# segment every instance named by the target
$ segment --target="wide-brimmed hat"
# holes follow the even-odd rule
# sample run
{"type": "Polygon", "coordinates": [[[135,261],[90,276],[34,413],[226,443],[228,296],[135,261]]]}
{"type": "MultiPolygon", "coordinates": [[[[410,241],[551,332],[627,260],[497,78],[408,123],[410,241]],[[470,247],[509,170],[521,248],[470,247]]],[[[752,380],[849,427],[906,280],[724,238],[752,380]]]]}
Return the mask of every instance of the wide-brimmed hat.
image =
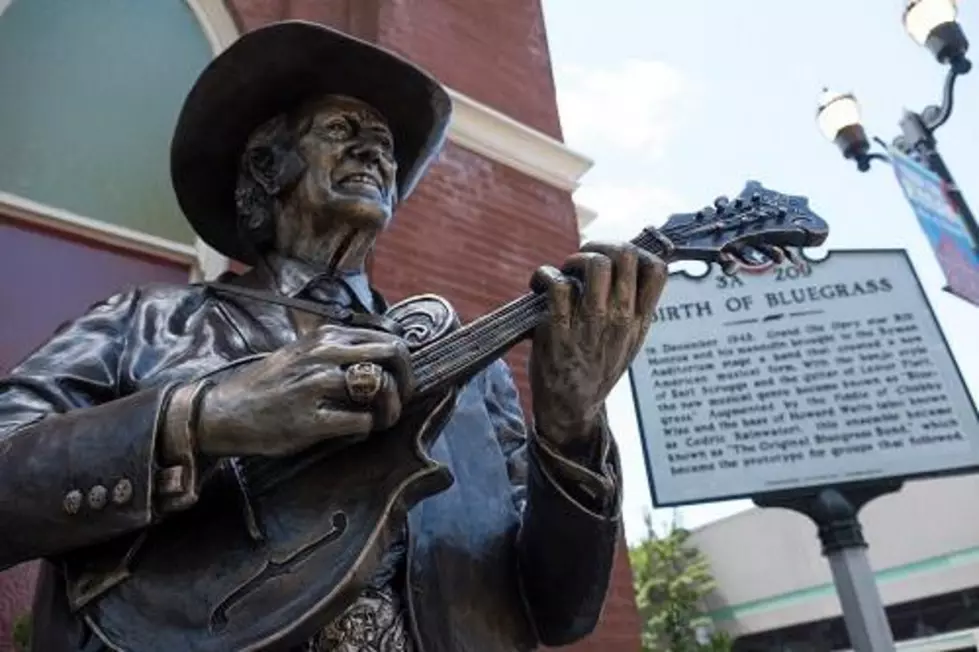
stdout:
{"type": "Polygon", "coordinates": [[[206,67],[191,90],[180,113],[171,148],[171,177],[179,205],[199,236],[218,251],[242,262],[253,263],[251,247],[240,241],[235,201],[239,162],[251,133],[265,122],[315,96],[330,94],[350,96],[373,106],[388,122],[394,141],[399,199],[407,198],[443,144],[451,113],[451,100],[444,87],[428,73],[395,54],[325,26],[305,21],[284,21],[266,26],[244,34],[206,67]]]}

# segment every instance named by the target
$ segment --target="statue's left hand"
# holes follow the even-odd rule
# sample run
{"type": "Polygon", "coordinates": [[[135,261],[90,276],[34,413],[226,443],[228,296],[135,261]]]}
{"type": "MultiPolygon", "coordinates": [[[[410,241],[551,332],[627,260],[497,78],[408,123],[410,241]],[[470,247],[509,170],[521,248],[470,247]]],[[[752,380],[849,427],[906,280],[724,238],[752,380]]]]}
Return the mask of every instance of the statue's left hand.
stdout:
{"type": "Polygon", "coordinates": [[[532,287],[547,294],[550,318],[534,331],[530,369],[535,422],[538,432],[556,445],[579,443],[592,432],[603,403],[642,345],[667,278],[667,269],[663,261],[631,244],[590,244],[566,260],[561,272],[552,267],[541,267],[534,275],[532,287]],[[573,278],[580,282],[580,293],[575,287],[573,278]]]}

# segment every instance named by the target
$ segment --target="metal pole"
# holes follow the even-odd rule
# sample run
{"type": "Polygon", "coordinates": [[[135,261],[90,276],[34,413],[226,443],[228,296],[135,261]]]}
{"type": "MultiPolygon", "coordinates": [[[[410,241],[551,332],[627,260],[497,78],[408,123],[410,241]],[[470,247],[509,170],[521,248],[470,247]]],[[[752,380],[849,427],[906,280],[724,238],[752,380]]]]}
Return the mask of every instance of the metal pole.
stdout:
{"type": "Polygon", "coordinates": [[[895,648],[894,643],[884,608],[865,549],[855,548],[847,548],[827,555],[841,604],[844,618],[854,652],[893,652],[895,648]]]}
{"type": "Polygon", "coordinates": [[[884,483],[860,488],[827,488],[814,493],[796,493],[755,498],[754,502],[761,507],[779,507],[792,510],[807,516],[816,524],[823,551],[828,560],[840,600],[844,621],[854,652],[895,652],[895,645],[882,601],[867,554],[868,545],[863,536],[858,516],[859,510],[873,498],[899,490],[901,483],[884,483]]]}

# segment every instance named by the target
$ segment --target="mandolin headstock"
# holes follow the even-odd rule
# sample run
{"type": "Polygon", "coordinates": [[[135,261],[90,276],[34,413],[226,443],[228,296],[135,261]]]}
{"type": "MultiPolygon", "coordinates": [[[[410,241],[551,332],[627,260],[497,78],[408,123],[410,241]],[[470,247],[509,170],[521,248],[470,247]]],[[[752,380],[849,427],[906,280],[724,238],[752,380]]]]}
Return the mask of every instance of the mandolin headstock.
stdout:
{"type": "Polygon", "coordinates": [[[660,229],[647,227],[634,243],[656,253],[668,261],[690,260],[721,264],[726,269],[761,270],[792,256],[792,250],[821,245],[828,238],[828,224],[811,210],[805,197],[782,194],[764,187],[756,181],[750,181],[733,201],[721,196],[710,206],[694,213],[673,214],[660,229]]]}

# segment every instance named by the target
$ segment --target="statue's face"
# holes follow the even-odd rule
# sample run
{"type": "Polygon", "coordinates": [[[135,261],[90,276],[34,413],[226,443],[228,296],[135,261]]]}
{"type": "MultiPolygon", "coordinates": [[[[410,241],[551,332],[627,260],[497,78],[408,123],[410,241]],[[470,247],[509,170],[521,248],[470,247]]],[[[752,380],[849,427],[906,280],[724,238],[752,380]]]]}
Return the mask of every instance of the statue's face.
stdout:
{"type": "Polygon", "coordinates": [[[396,182],[397,167],[393,153],[394,145],[392,135],[384,119],[368,105],[352,98],[328,96],[309,103],[300,110],[310,120],[309,127],[298,143],[299,152],[306,163],[306,170],[295,190],[300,212],[310,219],[324,221],[314,227],[328,228],[337,218],[356,228],[383,230],[391,218],[397,193],[396,182]]]}

